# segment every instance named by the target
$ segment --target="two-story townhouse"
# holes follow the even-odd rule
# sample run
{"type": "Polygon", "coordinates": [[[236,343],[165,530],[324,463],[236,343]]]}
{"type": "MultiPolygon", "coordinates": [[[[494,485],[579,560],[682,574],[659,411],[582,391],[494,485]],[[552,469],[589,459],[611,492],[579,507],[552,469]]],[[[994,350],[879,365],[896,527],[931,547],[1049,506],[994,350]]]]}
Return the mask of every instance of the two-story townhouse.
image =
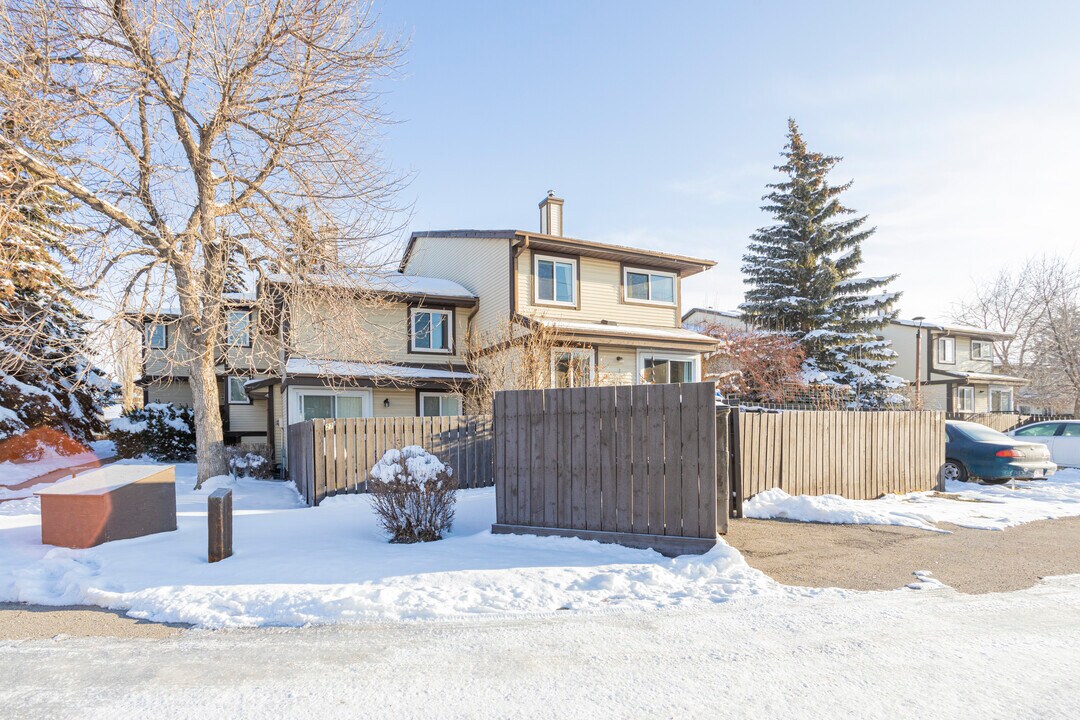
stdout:
{"type": "MultiPolygon", "coordinates": [[[[547,386],[681,382],[701,379],[703,354],[715,348],[715,339],[681,327],[681,280],[714,265],[712,261],[561,236],[563,201],[550,195],[541,204],[541,232],[464,230],[413,232],[396,274],[355,280],[308,275],[301,283],[285,275],[267,275],[253,295],[228,298],[226,334],[218,354],[219,387],[227,442],[266,441],[283,462],[288,424],[315,418],[458,415],[476,378],[477,357],[496,363],[512,363],[523,340],[544,333],[552,338],[547,386]],[[349,293],[361,290],[366,300],[349,303],[349,293]]],[[[186,350],[175,344],[174,317],[164,313],[144,326],[144,389],[146,402],[191,403],[183,362],[186,350]]]]}
{"type": "Polygon", "coordinates": [[[491,356],[491,363],[517,363],[518,346],[528,335],[543,332],[553,337],[547,386],[554,387],[594,384],[625,384],[700,380],[703,354],[717,347],[714,338],[681,327],[681,280],[714,266],[714,261],[563,236],[564,201],[550,193],[540,203],[540,233],[518,230],[453,230],[413,232],[398,269],[406,275],[433,275],[453,279],[481,299],[470,328],[474,353],[491,356]]]}
{"type": "Polygon", "coordinates": [[[951,412],[1006,412],[1014,410],[1017,390],[1029,383],[1027,379],[998,373],[994,363],[994,341],[1012,339],[1009,333],[961,325],[917,320],[895,319],[882,329],[881,335],[891,343],[898,356],[892,372],[914,386],[918,377],[921,405],[924,409],[943,410],[951,412]]]}

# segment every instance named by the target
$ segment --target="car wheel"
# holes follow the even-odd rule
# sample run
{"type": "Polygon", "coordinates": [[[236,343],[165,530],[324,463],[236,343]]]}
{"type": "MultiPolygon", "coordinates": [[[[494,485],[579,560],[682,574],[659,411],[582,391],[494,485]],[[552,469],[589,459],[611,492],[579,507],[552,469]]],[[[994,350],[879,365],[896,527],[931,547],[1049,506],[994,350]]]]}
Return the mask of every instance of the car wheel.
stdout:
{"type": "Polygon", "coordinates": [[[947,459],[942,468],[942,474],[945,480],[950,481],[954,481],[965,482],[969,480],[969,475],[963,464],[955,460],[947,459]]]}

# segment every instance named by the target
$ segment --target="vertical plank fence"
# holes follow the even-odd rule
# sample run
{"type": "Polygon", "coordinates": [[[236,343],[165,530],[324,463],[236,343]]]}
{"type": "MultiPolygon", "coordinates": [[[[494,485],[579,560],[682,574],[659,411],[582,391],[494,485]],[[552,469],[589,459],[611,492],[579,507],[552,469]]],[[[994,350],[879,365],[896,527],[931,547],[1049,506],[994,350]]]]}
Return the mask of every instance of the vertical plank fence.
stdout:
{"type": "Polygon", "coordinates": [[[369,472],[387,450],[419,444],[452,468],[459,487],[472,488],[493,485],[492,416],[458,416],[453,417],[413,417],[310,420],[288,426],[287,472],[310,507],[317,505],[328,495],[365,492],[369,472]]]}
{"type": "Polygon", "coordinates": [[[743,411],[734,414],[732,438],[736,449],[735,469],[737,497],[734,503],[736,515],[741,515],[742,502],[756,494],[772,488],[779,488],[791,495],[812,495],[835,494],[852,499],[873,499],[884,494],[931,490],[938,487],[940,469],[944,462],[945,434],[945,413],[938,411],[807,411],[795,410],[775,413],[743,411]]]}
{"type": "Polygon", "coordinates": [[[493,532],[569,536],[650,548],[669,555],[707,551],[716,544],[718,533],[726,532],[730,497],[727,410],[716,411],[713,382],[680,384],[620,386],[497,392],[494,407],[494,468],[497,509],[493,532]]]}

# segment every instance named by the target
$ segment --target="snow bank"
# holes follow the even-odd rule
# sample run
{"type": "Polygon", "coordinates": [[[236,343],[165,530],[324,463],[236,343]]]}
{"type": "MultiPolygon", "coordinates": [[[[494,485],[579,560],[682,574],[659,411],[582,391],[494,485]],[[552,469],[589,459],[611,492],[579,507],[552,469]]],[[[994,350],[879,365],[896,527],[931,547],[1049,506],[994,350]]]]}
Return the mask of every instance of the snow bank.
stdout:
{"type": "Polygon", "coordinates": [[[194,464],[177,465],[178,530],[78,551],[40,545],[40,515],[36,500],[18,501],[19,508],[0,506],[0,600],[54,605],[87,603],[122,610],[137,618],[191,623],[206,627],[321,624],[341,622],[418,620],[610,609],[629,610],[708,605],[746,596],[791,596],[838,592],[784,587],[748,565],[737,551],[723,543],[706,555],[668,559],[654,552],[573,539],[490,534],[496,503],[493,488],[459,491],[454,530],[441,541],[408,545],[390,545],[378,527],[368,496],[329,497],[319,508],[304,508],[290,483],[215,478],[194,493],[194,464]],[[209,491],[227,485],[234,490],[234,557],[213,565],[206,563],[206,502],[209,491]]]}
{"type": "Polygon", "coordinates": [[[809,496],[792,496],[779,489],[773,489],[757,494],[743,505],[745,517],[768,519],[774,518],[823,523],[895,525],[946,533],[935,523],[948,523],[974,529],[999,530],[1032,521],[1080,515],[1080,470],[1061,470],[1047,480],[1024,481],[1003,485],[980,485],[958,482],[948,482],[945,494],[922,492],[899,495],[891,494],[875,500],[851,500],[835,495],[809,496]]]}

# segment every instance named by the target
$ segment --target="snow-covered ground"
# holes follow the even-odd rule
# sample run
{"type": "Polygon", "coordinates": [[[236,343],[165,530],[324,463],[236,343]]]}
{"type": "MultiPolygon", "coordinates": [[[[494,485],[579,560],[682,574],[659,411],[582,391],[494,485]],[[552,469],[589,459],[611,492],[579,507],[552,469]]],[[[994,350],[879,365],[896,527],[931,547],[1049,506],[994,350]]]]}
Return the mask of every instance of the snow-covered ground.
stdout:
{"type": "Polygon", "coordinates": [[[88,464],[115,456],[115,445],[109,440],[90,442],[90,448],[85,452],[73,455],[60,455],[50,448],[46,450],[39,460],[22,463],[17,463],[8,461],[0,462],[0,500],[21,497],[30,497],[32,490],[9,491],[10,486],[21,484],[55,470],[88,464]]]}
{"type": "Polygon", "coordinates": [[[56,548],[40,544],[40,505],[36,498],[0,504],[0,600],[47,604],[90,604],[122,610],[135,617],[212,627],[313,624],[342,622],[439,619],[487,615],[528,615],[566,610],[647,609],[702,606],[755,595],[782,597],[841,592],[784,587],[746,564],[740,553],[723,543],[706,555],[667,559],[654,552],[572,539],[490,534],[495,505],[493,488],[461,491],[453,532],[441,542],[391,546],[378,528],[366,495],[330,498],[317,508],[304,508],[291,484],[241,479],[234,487],[234,556],[217,564],[206,563],[206,500],[210,490],[229,482],[221,477],[194,493],[194,465],[177,465],[178,530],[79,550],[56,548]]]}
{"type": "Polygon", "coordinates": [[[960,482],[948,482],[945,494],[925,492],[886,496],[875,500],[851,500],[835,495],[811,496],[792,496],[778,488],[757,494],[743,505],[745,517],[768,519],[773,518],[826,523],[896,525],[913,527],[931,531],[948,532],[936,523],[948,523],[973,529],[998,530],[1032,521],[1080,515],[1080,469],[1065,469],[1045,480],[1023,481],[1002,485],[982,485],[960,482]]]}
{"type": "Polygon", "coordinates": [[[694,609],[643,613],[565,613],[495,622],[385,623],[351,626],[188,633],[163,641],[66,638],[0,643],[0,709],[11,720],[57,718],[296,718],[588,718],[740,718],[797,720],[850,718],[982,720],[1075,719],[1080,695],[1080,576],[1050,579],[1021,592],[964,595],[951,591],[866,593],[793,599],[749,598],[694,609]]]}

